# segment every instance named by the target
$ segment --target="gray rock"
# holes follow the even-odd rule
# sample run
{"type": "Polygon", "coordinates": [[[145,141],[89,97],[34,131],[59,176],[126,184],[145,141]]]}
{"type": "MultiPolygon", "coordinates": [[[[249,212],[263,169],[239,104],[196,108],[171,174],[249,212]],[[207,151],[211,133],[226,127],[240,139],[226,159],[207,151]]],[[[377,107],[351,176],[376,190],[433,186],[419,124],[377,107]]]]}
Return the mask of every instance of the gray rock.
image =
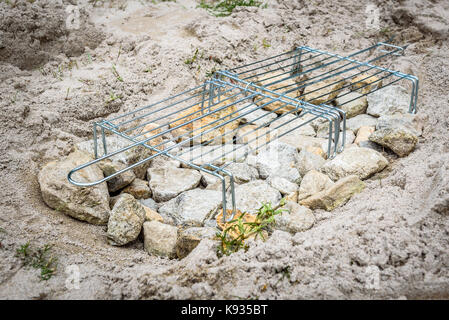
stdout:
{"type": "Polygon", "coordinates": [[[272,187],[279,191],[283,195],[287,195],[296,192],[298,189],[298,185],[287,180],[287,179],[280,177],[270,177],[267,181],[272,187]]]}
{"type": "Polygon", "coordinates": [[[356,116],[346,121],[346,125],[347,129],[352,130],[355,135],[361,126],[376,126],[378,119],[372,116],[366,114],[363,114],[356,116]]]}
{"type": "Polygon", "coordinates": [[[158,203],[157,203],[151,198],[147,198],[149,199],[139,199],[139,202],[143,205],[156,211],[157,211],[159,207],[158,203]]]}
{"type": "Polygon", "coordinates": [[[341,94],[337,97],[336,102],[338,107],[346,112],[346,117],[347,119],[351,118],[360,114],[365,114],[368,105],[366,96],[361,95],[360,93],[354,92],[346,92],[341,94]]]}
{"type": "MultiPolygon", "coordinates": [[[[132,170],[129,170],[107,181],[108,189],[111,193],[115,192],[125,187],[133,182],[136,177],[132,170]]],[[[98,167],[102,170],[105,177],[109,176],[126,167],[123,163],[116,161],[105,161],[107,160],[98,162],[98,167]]]]}
{"type": "Polygon", "coordinates": [[[367,113],[372,116],[379,117],[383,115],[392,115],[398,113],[403,114],[408,112],[411,98],[407,90],[401,87],[402,86],[392,85],[393,86],[388,86],[381,89],[372,93],[367,96],[368,104],[367,113]]]}
{"type": "Polygon", "coordinates": [[[176,225],[181,225],[202,226],[205,220],[213,217],[222,204],[222,191],[194,189],[182,193],[175,198],[169,201],[159,208],[158,212],[163,216],[165,221],[165,216],[171,217],[176,225]]]}
{"type": "MultiPolygon", "coordinates": [[[[199,145],[189,148],[185,148],[181,150],[179,157],[185,161],[190,162],[196,165],[200,166],[210,164],[220,166],[228,162],[234,161],[237,162],[243,162],[248,154],[248,147],[244,145],[238,144],[225,144],[223,145],[205,146],[199,145]]],[[[184,168],[188,165],[181,164],[184,168]]]]}
{"type": "MultiPolygon", "coordinates": [[[[327,144],[327,139],[316,137],[297,135],[284,135],[286,136],[279,137],[278,141],[281,143],[287,144],[295,148],[299,151],[303,150],[303,149],[311,147],[312,148],[322,148],[322,144],[327,144]]],[[[327,147],[323,150],[327,151],[327,147]]]]}
{"type": "Polygon", "coordinates": [[[231,163],[224,169],[232,173],[234,178],[234,181],[239,184],[248,182],[259,178],[259,174],[257,169],[255,167],[251,166],[246,163],[231,163]]]}
{"type": "Polygon", "coordinates": [[[300,204],[314,210],[315,209],[324,209],[328,211],[334,210],[336,208],[343,205],[354,195],[361,192],[365,187],[364,182],[360,180],[356,175],[352,175],[341,179],[338,181],[331,187],[301,201],[298,203],[300,204]]]}
{"type": "Polygon", "coordinates": [[[273,228],[291,233],[295,233],[305,231],[309,229],[314,225],[315,221],[315,217],[313,213],[309,208],[302,206],[295,202],[287,201],[285,208],[289,210],[285,211],[280,214],[275,216],[275,227],[273,228]]]}
{"type": "MultiPolygon", "coordinates": [[[[147,158],[152,155],[152,151],[148,148],[142,146],[138,146],[125,151],[111,157],[110,160],[119,162],[123,163],[127,166],[131,165],[140,161],[147,158]]],[[[111,136],[106,136],[106,143],[108,154],[113,152],[133,144],[133,142],[119,136],[115,135],[111,136]]],[[[88,140],[75,145],[75,148],[89,153],[94,158],[94,144],[93,140],[88,140]]],[[[133,171],[136,176],[141,179],[145,179],[146,170],[150,166],[151,160],[150,160],[134,168],[133,171]]],[[[98,144],[98,155],[99,157],[103,155],[103,147],[102,140],[99,136],[97,140],[98,144]]]]}
{"type": "Polygon", "coordinates": [[[145,219],[145,211],[141,204],[129,194],[122,193],[113,208],[108,223],[107,234],[110,244],[115,245],[124,245],[136,239],[140,232],[145,219]]]}
{"type": "Polygon", "coordinates": [[[252,103],[251,103],[250,107],[249,105],[245,111],[254,110],[253,111],[246,115],[241,118],[241,122],[244,123],[248,123],[253,124],[259,126],[264,126],[268,125],[271,121],[275,119],[277,116],[275,113],[259,109],[256,110],[255,109],[258,106],[252,103]]]}
{"type": "Polygon", "coordinates": [[[195,249],[202,239],[215,239],[218,231],[216,228],[204,227],[192,227],[179,231],[176,247],[176,251],[178,259],[182,259],[188,255],[189,255],[191,251],[195,249]]]}
{"type": "Polygon", "coordinates": [[[152,159],[150,166],[150,168],[177,168],[181,167],[181,162],[177,160],[170,158],[166,156],[159,156],[152,159]]]}
{"type": "Polygon", "coordinates": [[[265,127],[258,128],[258,125],[244,125],[246,126],[239,127],[235,137],[237,144],[245,144],[253,151],[258,152],[264,149],[267,144],[276,138],[276,132],[272,132],[269,128],[265,127]]]}
{"type": "Polygon", "coordinates": [[[418,142],[418,138],[415,130],[406,127],[401,125],[396,127],[387,127],[377,130],[369,136],[369,140],[378,144],[386,147],[391,150],[399,156],[402,157],[406,156],[412,152],[418,142]]]}
{"type": "Polygon", "coordinates": [[[285,114],[280,117],[274,121],[269,126],[270,130],[277,130],[277,135],[282,135],[280,134],[286,133],[286,136],[290,135],[295,136],[299,135],[310,136],[314,137],[316,133],[315,134],[315,130],[311,124],[311,122],[307,123],[306,122],[316,117],[308,114],[303,116],[299,116],[291,114],[285,114]],[[293,130],[291,132],[287,133],[289,130],[293,130]]]}
{"type": "Polygon", "coordinates": [[[144,247],[146,251],[150,254],[165,257],[172,258],[176,258],[176,247],[178,235],[178,227],[173,226],[156,221],[148,221],[143,224],[144,240],[144,247]]]}
{"type": "Polygon", "coordinates": [[[147,173],[149,181],[149,185],[153,195],[153,199],[159,202],[165,202],[177,196],[182,192],[195,188],[199,185],[201,178],[201,174],[197,171],[192,169],[174,168],[149,168],[147,173]]]}
{"type": "Polygon", "coordinates": [[[122,192],[130,194],[136,199],[144,199],[149,198],[153,195],[149,187],[149,185],[147,181],[136,178],[132,183],[125,188],[122,192]]]}
{"type": "Polygon", "coordinates": [[[299,189],[298,196],[298,200],[304,199],[312,195],[327,189],[331,187],[334,183],[328,176],[322,173],[315,170],[311,170],[304,176],[299,189]]]}
{"type": "Polygon", "coordinates": [[[383,147],[382,146],[378,144],[368,140],[369,141],[362,141],[358,143],[359,147],[367,148],[372,149],[376,151],[381,152],[383,151],[383,147]]]}
{"type": "MultiPolygon", "coordinates": [[[[109,195],[106,183],[87,188],[80,188],[68,182],[67,175],[71,169],[94,159],[88,154],[81,151],[76,151],[63,160],[51,162],[45,165],[39,173],[38,178],[43,199],[48,206],[56,210],[80,220],[95,224],[106,224],[109,218],[110,211],[109,204],[109,195]]],[[[72,177],[75,181],[82,182],[88,182],[103,179],[103,174],[100,168],[96,165],[92,165],[77,172],[72,177]]]]}
{"type": "Polygon", "coordinates": [[[271,176],[276,176],[285,178],[294,183],[300,183],[301,177],[298,171],[296,162],[297,152],[295,148],[286,144],[278,142],[274,142],[269,144],[266,150],[262,150],[258,155],[249,157],[248,156],[247,163],[257,168],[260,176],[263,180],[271,176]]]}
{"type": "Polygon", "coordinates": [[[264,181],[260,180],[255,180],[245,184],[237,185],[235,189],[236,203],[236,207],[242,212],[246,212],[252,214],[256,212],[261,207],[263,203],[267,203],[270,202],[273,206],[278,204],[282,197],[279,191],[270,186],[269,184],[264,181]]]}
{"type": "Polygon", "coordinates": [[[388,160],[383,155],[376,151],[371,149],[358,147],[355,145],[347,148],[333,159],[326,163],[320,170],[326,173],[332,180],[336,181],[350,175],[355,175],[363,180],[384,169],[388,164],[388,160]]]}
{"type": "Polygon", "coordinates": [[[327,162],[322,157],[316,154],[309,152],[305,150],[301,150],[297,157],[297,167],[299,172],[302,177],[308,172],[311,170],[318,170],[327,162]]]}
{"type": "Polygon", "coordinates": [[[401,126],[405,127],[411,131],[417,136],[421,136],[423,130],[424,120],[416,115],[412,114],[403,114],[399,115],[391,115],[381,116],[378,120],[376,127],[376,130],[379,130],[387,128],[392,128],[401,126]]]}

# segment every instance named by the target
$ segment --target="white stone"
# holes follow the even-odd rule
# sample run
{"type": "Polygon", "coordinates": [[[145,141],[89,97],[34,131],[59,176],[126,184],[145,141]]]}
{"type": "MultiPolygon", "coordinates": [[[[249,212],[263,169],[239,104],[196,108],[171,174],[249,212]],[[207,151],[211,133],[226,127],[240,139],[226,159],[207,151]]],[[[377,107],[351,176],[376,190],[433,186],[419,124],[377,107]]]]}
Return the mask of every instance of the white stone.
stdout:
{"type": "Polygon", "coordinates": [[[140,232],[145,219],[145,211],[141,204],[129,194],[122,193],[113,208],[108,223],[107,234],[110,244],[117,245],[124,245],[136,239],[140,232]]]}
{"type": "Polygon", "coordinates": [[[169,168],[149,168],[147,173],[149,181],[149,185],[153,195],[153,199],[159,202],[165,202],[177,196],[182,192],[195,188],[199,185],[201,178],[201,174],[197,171],[192,169],[176,168],[169,168]]]}
{"type": "Polygon", "coordinates": [[[408,91],[400,86],[396,85],[392,85],[383,88],[370,94],[367,96],[368,104],[367,113],[372,116],[379,117],[383,115],[403,114],[408,112],[410,104],[411,95],[408,91]]]}
{"type": "Polygon", "coordinates": [[[215,215],[217,211],[222,205],[222,191],[194,189],[182,193],[175,198],[169,201],[159,208],[158,212],[163,216],[165,221],[165,216],[170,217],[176,225],[181,225],[201,226],[206,220],[211,218],[215,215]]]}
{"type": "Polygon", "coordinates": [[[357,147],[355,144],[353,147],[347,148],[333,159],[326,163],[320,170],[326,173],[332,180],[336,181],[350,175],[355,175],[363,180],[384,169],[388,164],[388,160],[380,153],[372,149],[357,147]]]}

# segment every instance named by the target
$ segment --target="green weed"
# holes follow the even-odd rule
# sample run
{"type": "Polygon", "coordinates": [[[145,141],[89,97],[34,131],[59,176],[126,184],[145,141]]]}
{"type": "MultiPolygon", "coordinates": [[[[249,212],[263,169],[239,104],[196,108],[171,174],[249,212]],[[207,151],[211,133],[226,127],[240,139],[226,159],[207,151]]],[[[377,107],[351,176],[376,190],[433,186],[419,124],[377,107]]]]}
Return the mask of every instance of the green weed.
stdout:
{"type": "Polygon", "coordinates": [[[248,248],[244,241],[251,237],[255,238],[259,237],[265,240],[265,234],[269,231],[271,226],[275,223],[275,216],[287,210],[282,208],[285,204],[285,199],[282,199],[278,207],[274,209],[270,203],[265,203],[259,208],[255,218],[246,219],[247,213],[242,213],[235,219],[227,223],[227,225],[221,233],[217,233],[217,236],[220,241],[220,245],[218,249],[218,256],[229,255],[242,249],[246,249],[248,248]]]}
{"type": "MultiPolygon", "coordinates": [[[[222,0],[212,4],[208,4],[203,0],[201,0],[197,7],[205,9],[211,14],[217,17],[222,17],[229,16],[237,6],[244,6],[248,7],[252,6],[256,7],[260,7],[264,5],[261,1],[253,0],[222,0]]],[[[265,6],[266,9],[266,3],[265,6]]]]}
{"type": "Polygon", "coordinates": [[[30,247],[30,243],[28,242],[19,247],[16,251],[16,256],[20,258],[26,267],[30,266],[41,271],[40,276],[41,280],[48,280],[55,274],[57,266],[57,259],[50,255],[50,251],[52,246],[47,244],[42,247],[37,249],[30,247]]]}

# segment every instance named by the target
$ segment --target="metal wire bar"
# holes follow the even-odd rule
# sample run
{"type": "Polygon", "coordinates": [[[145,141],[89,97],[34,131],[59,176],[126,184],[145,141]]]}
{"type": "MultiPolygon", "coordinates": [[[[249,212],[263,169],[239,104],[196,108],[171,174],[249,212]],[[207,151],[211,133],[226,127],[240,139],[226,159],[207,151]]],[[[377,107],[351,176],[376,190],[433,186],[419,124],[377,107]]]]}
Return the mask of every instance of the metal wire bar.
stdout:
{"type": "Polygon", "coordinates": [[[227,222],[233,219],[236,209],[233,174],[226,167],[245,158],[250,152],[255,152],[284,136],[315,121],[324,121],[328,123],[327,155],[330,159],[343,150],[345,144],[346,114],[343,110],[331,105],[337,94],[342,97],[356,90],[361,95],[344,103],[348,103],[399,81],[406,80],[411,82],[411,96],[409,112],[416,112],[419,82],[417,77],[371,64],[373,62],[389,56],[402,54],[405,48],[381,42],[346,56],[315,49],[305,46],[236,68],[216,72],[213,79],[195,87],[130,112],[93,123],[93,139],[95,159],[70,171],[67,179],[76,186],[89,187],[109,180],[159,156],[165,156],[178,161],[184,165],[214,176],[221,180],[222,188],[222,199],[223,221],[227,222]],[[82,182],[72,179],[75,172],[140,146],[152,151],[150,155],[98,181],[82,182]],[[250,126],[250,122],[241,124],[244,118],[263,109],[264,113],[253,118],[254,123],[264,118],[270,120],[251,127],[237,137],[243,142],[235,145],[234,140],[240,130],[250,126]],[[107,132],[127,140],[131,144],[111,152],[107,144],[107,132]],[[227,217],[226,175],[230,180],[232,213],[227,217]],[[365,54],[372,54],[373,49],[383,53],[363,63],[353,58],[365,54]],[[98,129],[100,129],[103,155],[98,155],[98,129]],[[216,153],[222,146],[214,144],[229,141],[232,148],[222,148],[220,154],[216,153]],[[306,87],[323,82],[320,86],[307,92],[303,91],[306,87]],[[303,99],[314,93],[313,101],[324,102],[314,104],[303,99]],[[207,161],[198,161],[208,154],[207,161]],[[190,160],[184,157],[190,153],[190,160]],[[265,140],[259,143],[262,136],[265,140]],[[202,149],[207,144],[207,150],[202,149]],[[238,150],[244,151],[239,155],[238,150]]]}

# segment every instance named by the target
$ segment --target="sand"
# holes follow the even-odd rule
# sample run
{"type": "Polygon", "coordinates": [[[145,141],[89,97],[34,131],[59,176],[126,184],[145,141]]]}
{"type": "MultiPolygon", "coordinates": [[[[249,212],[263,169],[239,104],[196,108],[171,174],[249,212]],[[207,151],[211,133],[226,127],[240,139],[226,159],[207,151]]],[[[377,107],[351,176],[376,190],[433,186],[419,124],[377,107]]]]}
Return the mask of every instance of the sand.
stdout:
{"type": "Polygon", "coordinates": [[[210,15],[192,0],[180,0],[173,2],[129,1],[126,6],[120,1],[99,1],[95,8],[87,1],[37,1],[33,4],[20,0],[13,6],[1,1],[0,8],[0,154],[0,299],[137,299],[170,298],[351,299],[386,299],[449,298],[449,92],[449,30],[447,1],[373,1],[380,13],[380,30],[368,29],[366,23],[366,4],[356,0],[332,1],[268,1],[268,8],[237,8],[230,17],[218,18],[210,15]],[[315,211],[318,222],[311,230],[293,235],[277,231],[267,243],[252,243],[249,250],[218,259],[212,246],[205,243],[188,258],[180,261],[163,259],[147,255],[140,240],[124,247],[113,247],[107,244],[105,228],[77,221],[45,206],[40,194],[37,175],[42,166],[71,152],[75,143],[91,137],[91,121],[128,111],[202,83],[209,71],[243,64],[304,45],[345,54],[387,39],[394,34],[397,44],[409,44],[405,55],[385,62],[391,68],[420,77],[418,114],[427,121],[416,151],[403,159],[386,152],[391,163],[387,169],[367,181],[367,188],[334,212],[315,211]],[[15,250],[27,241],[36,246],[54,244],[53,252],[58,259],[58,271],[49,281],[40,281],[37,269],[24,268],[15,250]],[[79,10],[81,29],[73,30],[67,22],[66,6],[74,4],[79,10]],[[192,57],[197,48],[201,55],[192,65],[183,62],[192,57]],[[122,82],[112,73],[112,65],[116,66],[122,82]],[[70,281],[78,276],[79,284],[74,287],[70,281]],[[271,47],[262,46],[264,39],[271,47]]]}

